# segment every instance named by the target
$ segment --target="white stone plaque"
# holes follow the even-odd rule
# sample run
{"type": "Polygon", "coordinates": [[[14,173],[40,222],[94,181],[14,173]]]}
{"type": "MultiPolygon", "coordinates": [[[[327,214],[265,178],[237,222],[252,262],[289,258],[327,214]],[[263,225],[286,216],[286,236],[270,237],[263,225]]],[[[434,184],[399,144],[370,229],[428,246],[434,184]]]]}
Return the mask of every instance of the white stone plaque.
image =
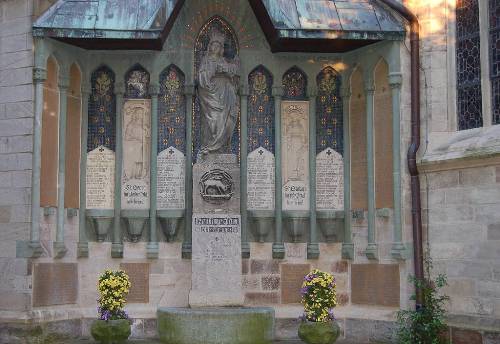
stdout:
{"type": "Polygon", "coordinates": [[[87,154],[86,175],[86,209],[114,209],[115,167],[115,153],[109,149],[103,146],[100,146],[87,154]]]}
{"type": "Polygon", "coordinates": [[[123,109],[123,159],[122,182],[122,191],[121,200],[123,209],[148,209],[150,204],[149,196],[150,192],[150,144],[151,132],[150,119],[151,113],[150,100],[144,99],[135,99],[131,100],[126,100],[123,109]]]}
{"type": "Polygon", "coordinates": [[[242,305],[243,301],[241,274],[241,215],[213,214],[193,214],[192,231],[192,287],[189,298],[190,306],[235,306],[242,305]]]}
{"type": "Polygon", "coordinates": [[[318,154],[316,158],[316,204],[318,210],[343,210],[344,206],[344,188],[343,165],[343,156],[331,148],[327,148],[318,154]]]}
{"type": "Polygon", "coordinates": [[[309,179],[309,102],[305,101],[282,101],[282,165],[283,187],[282,191],[283,205],[283,210],[309,210],[309,200],[310,196],[309,179]]]}
{"type": "Polygon", "coordinates": [[[174,147],[170,147],[158,153],[157,162],[157,205],[158,209],[185,209],[185,157],[183,153],[174,147]]]}
{"type": "Polygon", "coordinates": [[[274,210],[275,206],[274,200],[275,186],[275,161],[273,153],[260,146],[259,148],[248,154],[247,163],[247,208],[251,210],[274,210]]]}

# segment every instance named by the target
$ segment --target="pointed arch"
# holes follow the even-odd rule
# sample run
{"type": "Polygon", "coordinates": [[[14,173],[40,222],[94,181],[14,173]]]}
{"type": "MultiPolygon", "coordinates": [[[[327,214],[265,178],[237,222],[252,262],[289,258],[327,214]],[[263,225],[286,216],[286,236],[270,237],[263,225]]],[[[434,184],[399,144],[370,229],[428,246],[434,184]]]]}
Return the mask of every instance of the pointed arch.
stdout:
{"type": "Polygon", "coordinates": [[[389,70],[389,66],[382,57],[378,62],[374,69],[374,80],[375,84],[374,99],[374,129],[375,171],[375,206],[377,209],[384,208],[393,208],[393,175],[392,171],[393,163],[393,157],[392,153],[393,149],[392,120],[392,96],[388,78],[389,70]]]}
{"type": "Polygon", "coordinates": [[[350,134],[351,142],[350,146],[351,152],[351,209],[361,209],[365,210],[368,208],[367,179],[367,155],[366,126],[366,98],[363,72],[359,66],[353,71],[350,82],[351,86],[351,94],[349,107],[350,125],[350,134]]]}
{"type": "Polygon", "coordinates": [[[78,64],[74,63],[70,66],[69,73],[69,85],[67,97],[67,116],[66,139],[65,164],[65,208],[79,208],[79,190],[80,168],[80,159],[76,158],[80,156],[80,146],[82,106],[81,87],[82,74],[78,64]]]}
{"type": "Polygon", "coordinates": [[[40,188],[40,207],[57,207],[57,184],[58,162],[58,135],[57,135],[59,124],[59,99],[60,95],[58,86],[59,80],[59,65],[54,56],[49,56],[46,66],[47,72],[47,78],[44,82],[43,93],[42,133],[41,142],[41,165],[40,188]]]}
{"type": "MultiPolygon", "coordinates": [[[[226,20],[220,16],[213,16],[202,26],[197,36],[194,46],[194,72],[195,80],[194,85],[198,84],[197,78],[201,62],[204,55],[207,50],[210,40],[210,34],[214,29],[224,35],[224,50],[223,55],[226,59],[230,60],[239,54],[239,43],[235,32],[231,25],[226,20]]],[[[193,108],[193,160],[196,161],[198,153],[201,147],[201,126],[200,105],[198,97],[195,94],[193,108]]],[[[238,116],[231,142],[231,152],[239,157],[240,153],[240,118],[238,116]]]]}
{"type": "Polygon", "coordinates": [[[249,93],[248,102],[248,117],[247,121],[248,135],[248,152],[250,153],[256,149],[262,147],[273,153],[275,148],[274,137],[274,118],[275,114],[274,99],[272,96],[273,77],[270,71],[261,64],[252,70],[248,76],[249,93]]]}
{"type": "Polygon", "coordinates": [[[180,68],[173,64],[171,64],[160,73],[159,80],[160,87],[159,92],[158,121],[158,153],[170,147],[174,147],[185,154],[186,152],[186,99],[184,94],[185,80],[185,75],[180,68]]]}
{"type": "Polygon", "coordinates": [[[104,146],[115,152],[116,132],[115,124],[116,112],[116,97],[114,92],[115,82],[115,74],[108,66],[102,65],[93,72],[91,78],[91,94],[89,99],[88,112],[88,132],[87,151],[89,152],[100,146],[104,146]]]}
{"type": "Polygon", "coordinates": [[[294,66],[289,69],[283,74],[282,82],[283,90],[283,99],[290,100],[305,100],[307,97],[307,76],[298,66],[294,66]]]}
{"type": "Polygon", "coordinates": [[[146,99],[150,98],[149,94],[150,74],[143,66],[137,63],[129,69],[125,75],[125,98],[132,99],[146,99]]]}

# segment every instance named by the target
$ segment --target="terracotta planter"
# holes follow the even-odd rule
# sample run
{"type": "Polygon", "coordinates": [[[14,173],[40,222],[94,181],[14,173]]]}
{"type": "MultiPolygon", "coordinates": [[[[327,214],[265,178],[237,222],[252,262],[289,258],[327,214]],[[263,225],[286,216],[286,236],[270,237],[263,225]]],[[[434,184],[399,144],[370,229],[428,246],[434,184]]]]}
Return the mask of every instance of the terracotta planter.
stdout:
{"type": "Polygon", "coordinates": [[[340,333],[340,328],[336,322],[314,322],[304,321],[300,324],[298,332],[299,338],[308,344],[331,344],[335,342],[338,338],[340,333]]]}
{"type": "Polygon", "coordinates": [[[101,344],[121,344],[126,342],[131,333],[131,322],[127,319],[122,319],[118,320],[96,320],[92,323],[91,328],[91,334],[95,341],[101,344]]]}

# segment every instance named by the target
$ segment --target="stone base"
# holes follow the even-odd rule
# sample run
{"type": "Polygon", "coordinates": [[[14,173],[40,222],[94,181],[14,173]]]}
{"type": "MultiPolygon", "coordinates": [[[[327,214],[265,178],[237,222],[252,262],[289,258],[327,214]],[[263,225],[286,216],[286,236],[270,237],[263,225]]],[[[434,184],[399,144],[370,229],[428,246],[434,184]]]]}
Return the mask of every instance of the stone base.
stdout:
{"type": "Polygon", "coordinates": [[[159,308],[157,313],[158,329],[159,336],[162,343],[171,344],[271,344],[273,340],[274,316],[274,310],[270,308],[261,307],[263,308],[208,308],[200,309],[178,308],[159,308]]]}

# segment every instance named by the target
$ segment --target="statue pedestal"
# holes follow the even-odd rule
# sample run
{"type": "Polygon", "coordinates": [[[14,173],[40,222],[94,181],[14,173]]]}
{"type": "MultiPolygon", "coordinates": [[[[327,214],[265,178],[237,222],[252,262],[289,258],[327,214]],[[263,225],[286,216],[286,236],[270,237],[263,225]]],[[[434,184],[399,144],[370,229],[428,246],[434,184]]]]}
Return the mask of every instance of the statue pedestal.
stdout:
{"type": "Polygon", "coordinates": [[[222,154],[224,155],[210,155],[195,164],[193,168],[193,207],[192,230],[192,287],[189,297],[190,307],[238,306],[242,305],[244,300],[242,291],[241,272],[241,228],[239,179],[240,171],[236,155],[222,154]]]}

